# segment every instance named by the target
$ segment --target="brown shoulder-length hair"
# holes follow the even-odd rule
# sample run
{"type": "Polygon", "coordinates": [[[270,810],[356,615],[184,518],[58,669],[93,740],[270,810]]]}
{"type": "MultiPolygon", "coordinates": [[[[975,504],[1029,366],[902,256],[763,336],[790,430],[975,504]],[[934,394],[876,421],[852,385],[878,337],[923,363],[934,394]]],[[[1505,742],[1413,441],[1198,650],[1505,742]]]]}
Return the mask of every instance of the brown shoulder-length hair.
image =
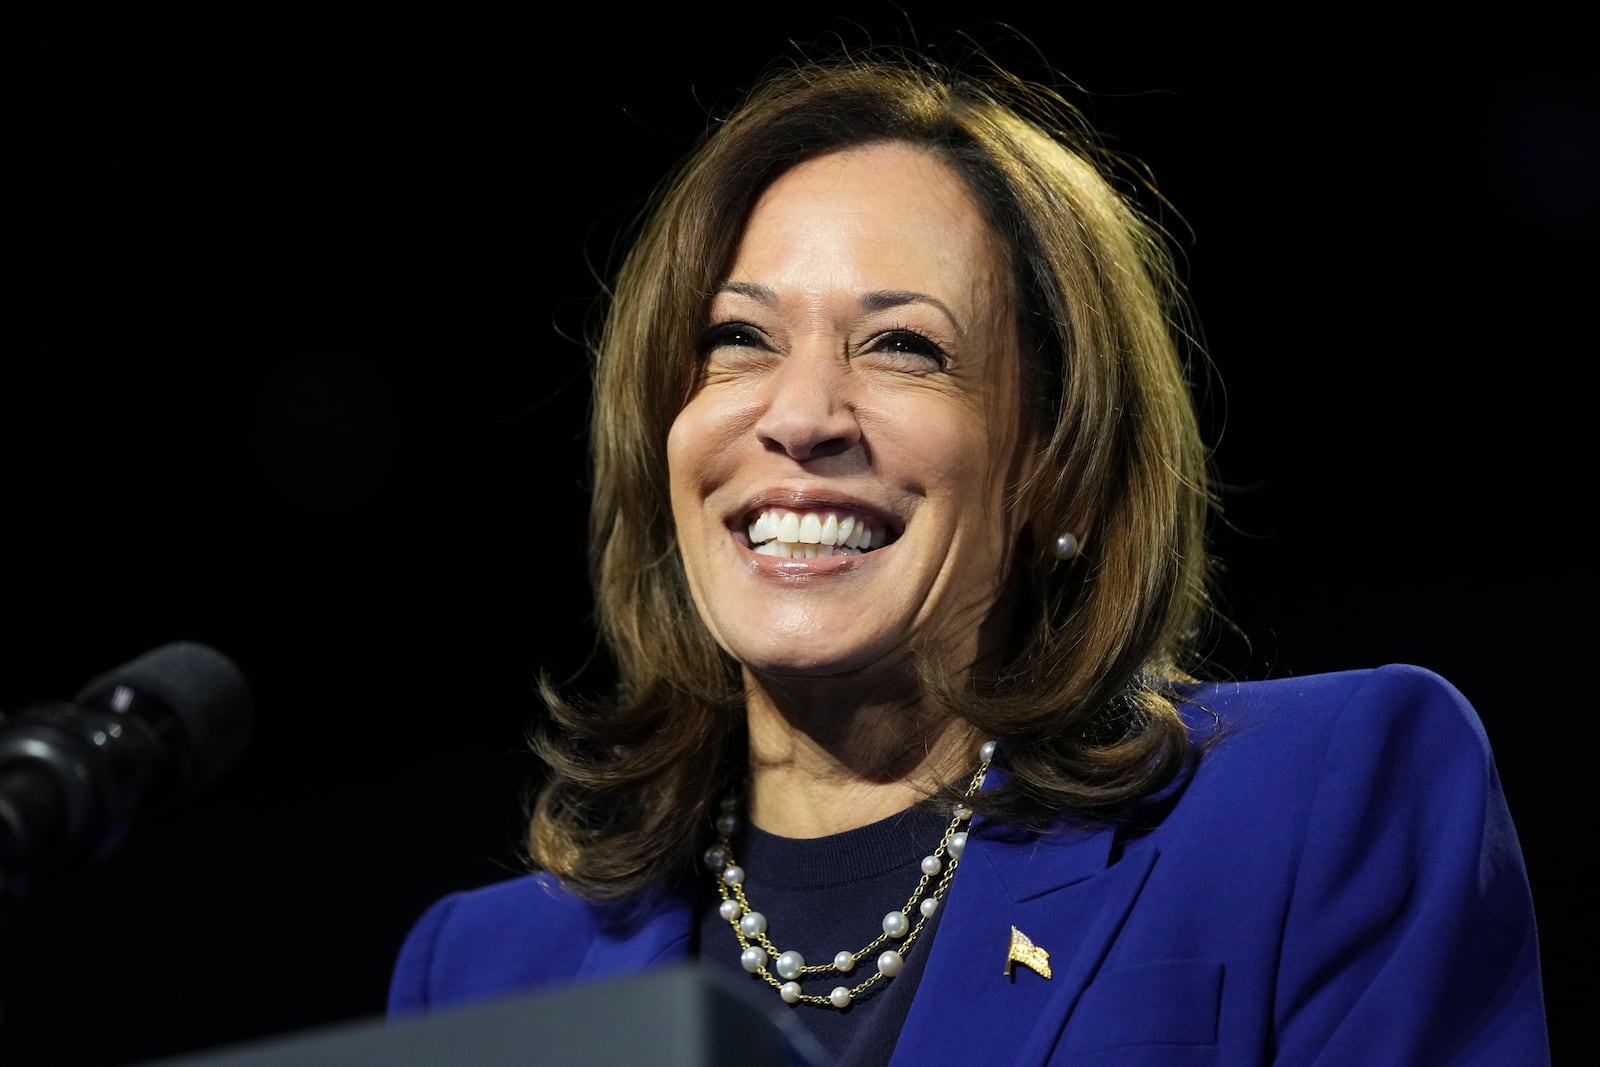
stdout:
{"type": "Polygon", "coordinates": [[[595,899],[623,897],[678,869],[699,850],[719,794],[740,778],[746,753],[739,671],[702,625],[690,597],[671,518],[666,443],[669,428],[697,385],[698,341],[713,293],[732,263],[745,219],[768,184],[797,163],[831,150],[889,140],[918,145],[964,178],[1008,253],[1024,363],[1025,417],[1037,448],[1030,474],[1013,501],[1030,519],[1015,553],[1013,637],[996,669],[952,677],[936,663],[921,663],[926,688],[984,735],[1002,738],[1006,783],[978,799],[986,815],[1030,826],[1109,818],[1172,781],[1191,751],[1172,687],[1186,680],[1209,603],[1206,527],[1214,501],[1185,361],[1191,347],[1187,307],[1163,231],[1139,205],[1133,176],[1058,92],[989,64],[957,71],[910,51],[843,54],[777,67],[698,143],[656,190],[609,293],[592,353],[590,569],[598,630],[614,667],[616,690],[605,700],[568,698],[546,678],[541,687],[551,713],[531,737],[547,772],[532,806],[528,844],[531,863],[595,899]],[[1082,554],[1063,564],[1052,550],[1063,530],[1081,538],[1082,554]]]}

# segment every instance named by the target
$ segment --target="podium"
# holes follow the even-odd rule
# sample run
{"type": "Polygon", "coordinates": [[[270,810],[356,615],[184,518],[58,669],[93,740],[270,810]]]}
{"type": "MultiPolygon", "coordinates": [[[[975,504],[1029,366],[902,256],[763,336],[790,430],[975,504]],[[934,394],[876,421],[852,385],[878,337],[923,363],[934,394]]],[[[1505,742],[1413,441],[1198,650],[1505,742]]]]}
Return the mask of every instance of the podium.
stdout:
{"type": "Polygon", "coordinates": [[[735,1067],[829,1067],[830,1059],[802,1023],[776,998],[760,998],[734,981],[735,976],[694,962],[626,978],[569,985],[401,1018],[368,1018],[143,1063],[142,1067],[518,1067],[735,1067]]]}

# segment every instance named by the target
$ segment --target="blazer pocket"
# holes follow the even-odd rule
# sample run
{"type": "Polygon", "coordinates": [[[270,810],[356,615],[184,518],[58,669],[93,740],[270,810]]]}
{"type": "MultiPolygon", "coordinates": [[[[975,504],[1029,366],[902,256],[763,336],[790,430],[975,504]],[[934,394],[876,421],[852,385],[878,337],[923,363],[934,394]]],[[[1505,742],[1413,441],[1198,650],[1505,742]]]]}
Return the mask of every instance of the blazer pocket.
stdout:
{"type": "Polygon", "coordinates": [[[1134,1046],[1163,1045],[1175,1052],[1177,1046],[1214,1046],[1216,1041],[1224,970],[1222,961],[1202,959],[1160,960],[1103,972],[1087,985],[1067,1024],[1060,1047],[1074,1058],[1114,1047],[1131,1051],[1134,1046]]]}

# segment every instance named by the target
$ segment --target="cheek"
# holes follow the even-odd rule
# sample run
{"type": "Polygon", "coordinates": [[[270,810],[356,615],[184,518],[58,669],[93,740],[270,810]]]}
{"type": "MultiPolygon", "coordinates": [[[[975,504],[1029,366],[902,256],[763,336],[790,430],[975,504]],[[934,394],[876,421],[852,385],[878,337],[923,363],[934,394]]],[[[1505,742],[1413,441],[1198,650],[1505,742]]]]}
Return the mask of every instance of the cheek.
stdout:
{"type": "Polygon", "coordinates": [[[938,464],[949,474],[942,487],[949,497],[960,528],[979,536],[964,538],[967,550],[986,558],[992,555],[1003,560],[1008,554],[1018,525],[1010,493],[1016,487],[1021,457],[1014,425],[978,419],[950,427],[948,432],[930,440],[930,452],[937,447],[938,464]]]}
{"type": "Polygon", "coordinates": [[[715,446],[712,442],[717,421],[713,407],[702,394],[691,399],[680,411],[669,429],[667,440],[667,456],[669,475],[674,483],[694,481],[713,454],[715,446]]]}
{"type": "Polygon", "coordinates": [[[699,453],[699,447],[705,436],[698,432],[687,408],[673,422],[667,438],[667,460],[669,480],[670,504],[675,524],[681,535],[689,521],[689,512],[698,502],[699,471],[703,464],[703,457],[699,453]]]}
{"type": "Polygon", "coordinates": [[[689,409],[685,408],[678,415],[670,426],[666,444],[669,479],[675,490],[683,474],[693,463],[692,452],[695,436],[692,420],[686,417],[689,409]]]}
{"type": "Polygon", "coordinates": [[[1015,428],[1003,422],[987,418],[983,412],[965,411],[953,417],[923,420],[915,445],[916,453],[930,470],[941,472],[939,479],[944,489],[962,504],[974,510],[982,508],[986,515],[995,516],[994,502],[1003,498],[1006,484],[1012,475],[1016,457],[1015,428]]]}
{"type": "Polygon", "coordinates": [[[722,479],[733,452],[727,439],[726,420],[714,405],[702,396],[690,401],[678,414],[667,434],[666,450],[672,509],[681,527],[688,517],[687,510],[697,506],[722,479]]]}

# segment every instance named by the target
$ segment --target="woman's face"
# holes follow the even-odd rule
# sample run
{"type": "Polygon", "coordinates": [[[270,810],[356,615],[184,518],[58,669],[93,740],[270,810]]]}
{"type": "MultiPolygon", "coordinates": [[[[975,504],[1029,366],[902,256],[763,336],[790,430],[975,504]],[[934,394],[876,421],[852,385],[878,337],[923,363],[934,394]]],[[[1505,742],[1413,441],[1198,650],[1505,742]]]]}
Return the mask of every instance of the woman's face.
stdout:
{"type": "Polygon", "coordinates": [[[939,160],[906,144],[888,143],[835,152],[793,167],[764,193],[752,213],[730,272],[714,296],[702,347],[703,381],[674,421],[668,443],[672,508],[682,557],[697,608],[716,640],[749,671],[776,677],[863,675],[904,667],[909,650],[921,648],[954,664],[969,664],[984,649],[978,634],[1000,593],[1016,527],[1004,500],[1020,463],[1017,336],[1001,249],[963,182],[939,160]]]}

